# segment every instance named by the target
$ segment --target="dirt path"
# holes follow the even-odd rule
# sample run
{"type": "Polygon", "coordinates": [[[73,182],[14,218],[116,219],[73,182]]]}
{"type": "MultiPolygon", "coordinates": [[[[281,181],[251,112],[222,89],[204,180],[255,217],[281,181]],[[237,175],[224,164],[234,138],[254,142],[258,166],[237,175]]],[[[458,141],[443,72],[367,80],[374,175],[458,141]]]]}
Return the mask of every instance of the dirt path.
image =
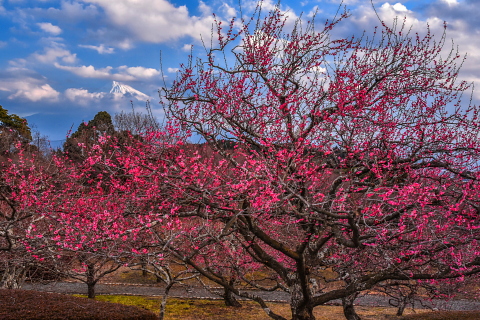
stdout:
{"type": "MultiPolygon", "coordinates": [[[[159,296],[163,295],[163,290],[161,286],[153,285],[137,285],[115,284],[96,284],[96,294],[128,295],[159,296]]],[[[85,284],[73,282],[59,282],[47,284],[25,284],[22,289],[70,294],[86,294],[87,288],[85,284]]],[[[422,301],[423,304],[441,310],[460,310],[471,311],[480,310],[480,301],[474,300],[452,300],[448,301],[435,299],[430,301],[422,301]]],[[[221,297],[201,287],[173,287],[170,292],[169,297],[188,298],[222,299],[221,297]]],[[[366,306],[389,306],[388,298],[378,295],[364,295],[355,301],[357,305],[366,306]]],[[[277,291],[275,292],[257,292],[261,297],[267,301],[277,301],[286,302],[289,296],[284,292],[277,291]]],[[[414,307],[421,308],[420,302],[414,307]]],[[[341,301],[333,301],[332,304],[337,304],[341,301]]]]}

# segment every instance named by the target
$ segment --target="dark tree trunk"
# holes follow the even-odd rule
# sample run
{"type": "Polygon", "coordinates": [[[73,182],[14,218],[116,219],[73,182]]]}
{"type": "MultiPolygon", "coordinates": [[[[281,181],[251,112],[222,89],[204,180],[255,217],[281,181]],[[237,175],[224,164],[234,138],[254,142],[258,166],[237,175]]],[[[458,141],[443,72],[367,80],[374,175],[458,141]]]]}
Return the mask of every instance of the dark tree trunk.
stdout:
{"type": "Polygon", "coordinates": [[[21,265],[17,265],[14,263],[7,262],[6,267],[4,270],[0,280],[0,287],[8,289],[17,289],[21,288],[25,278],[26,272],[26,267],[21,265]]]}
{"type": "Polygon", "coordinates": [[[238,301],[233,293],[228,288],[224,288],[224,292],[223,296],[224,300],[226,306],[233,307],[242,307],[241,303],[239,302],[238,301]]]}
{"type": "Polygon", "coordinates": [[[147,267],[147,263],[143,258],[141,261],[142,277],[146,277],[148,276],[147,267]]]}
{"type": "Polygon", "coordinates": [[[87,288],[87,294],[89,299],[94,299],[95,297],[95,284],[96,286],[95,273],[94,266],[90,264],[88,264],[87,267],[87,282],[86,280],[87,288]]]}
{"type": "MultiPolygon", "coordinates": [[[[223,297],[225,305],[231,307],[242,307],[242,305],[238,301],[235,296],[233,292],[228,288],[224,286],[224,290],[223,297]]],[[[235,277],[234,279],[233,277],[229,279],[228,284],[232,287],[234,286],[235,282],[235,277]]]]}
{"type": "Polygon", "coordinates": [[[358,292],[342,299],[342,303],[344,315],[347,320],[362,320],[359,316],[355,311],[354,306],[354,302],[357,296],[358,296],[358,292]]]}
{"type": "Polygon", "coordinates": [[[95,297],[95,284],[89,283],[87,283],[87,294],[89,299],[94,299],[95,297]]]}
{"type": "Polygon", "coordinates": [[[164,290],[164,292],[161,303],[160,308],[159,316],[159,320],[163,320],[165,315],[167,301],[170,289],[171,289],[174,283],[175,282],[172,282],[168,284],[164,290]]]}
{"type": "Polygon", "coordinates": [[[308,286],[308,278],[305,283],[307,284],[305,289],[297,274],[293,274],[290,278],[291,282],[290,288],[291,300],[290,305],[291,303],[292,320],[315,320],[313,313],[313,307],[310,300],[311,298],[310,288],[308,286]]]}
{"type": "Polygon", "coordinates": [[[402,316],[407,304],[407,297],[404,298],[399,300],[398,305],[398,307],[396,315],[398,316],[402,316]]]}
{"type": "Polygon", "coordinates": [[[292,305],[292,320],[315,320],[315,318],[313,314],[313,308],[306,305],[304,306],[296,306],[295,309],[292,305]]]}

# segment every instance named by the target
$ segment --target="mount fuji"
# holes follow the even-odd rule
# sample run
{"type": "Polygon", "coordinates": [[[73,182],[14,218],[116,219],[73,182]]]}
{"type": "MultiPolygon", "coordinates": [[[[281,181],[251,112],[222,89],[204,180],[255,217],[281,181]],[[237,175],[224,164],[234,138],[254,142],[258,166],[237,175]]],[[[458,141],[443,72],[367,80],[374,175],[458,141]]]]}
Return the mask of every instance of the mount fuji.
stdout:
{"type": "Polygon", "coordinates": [[[120,83],[116,81],[113,81],[112,87],[110,91],[110,93],[116,95],[116,94],[120,94],[127,97],[133,97],[141,101],[146,101],[150,99],[151,98],[147,95],[137,90],[130,86],[120,83]]]}

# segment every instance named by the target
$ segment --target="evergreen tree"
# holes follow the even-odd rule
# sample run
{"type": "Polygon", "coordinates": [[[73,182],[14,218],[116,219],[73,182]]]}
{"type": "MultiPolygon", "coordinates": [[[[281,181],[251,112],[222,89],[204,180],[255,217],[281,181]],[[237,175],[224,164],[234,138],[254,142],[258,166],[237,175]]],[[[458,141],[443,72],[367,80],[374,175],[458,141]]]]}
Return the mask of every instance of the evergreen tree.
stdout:
{"type": "Polygon", "coordinates": [[[84,148],[89,147],[95,143],[98,139],[100,137],[104,135],[113,135],[115,132],[112,119],[109,113],[105,111],[99,111],[91,121],[87,122],[82,122],[79,126],[76,132],[75,132],[64,142],[63,150],[72,160],[83,160],[84,156],[84,148]]]}
{"type": "Polygon", "coordinates": [[[7,109],[4,109],[0,104],[0,154],[3,154],[14,151],[16,143],[20,142],[23,145],[30,143],[32,139],[31,131],[28,125],[27,120],[15,114],[9,114],[7,109]]]}

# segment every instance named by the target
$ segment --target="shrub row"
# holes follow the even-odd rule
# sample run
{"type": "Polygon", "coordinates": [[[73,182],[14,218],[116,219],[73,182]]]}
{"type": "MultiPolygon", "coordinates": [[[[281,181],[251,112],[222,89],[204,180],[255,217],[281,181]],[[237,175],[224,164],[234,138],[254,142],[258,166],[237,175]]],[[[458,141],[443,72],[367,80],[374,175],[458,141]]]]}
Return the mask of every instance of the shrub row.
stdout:
{"type": "Polygon", "coordinates": [[[414,315],[410,315],[402,317],[402,320],[480,320],[480,311],[439,311],[435,312],[423,313],[414,315]]]}
{"type": "Polygon", "coordinates": [[[103,302],[60,294],[31,291],[26,290],[0,289],[0,319],[5,320],[78,320],[152,320],[157,319],[156,315],[149,311],[132,306],[128,306],[114,303],[103,302]]]}

